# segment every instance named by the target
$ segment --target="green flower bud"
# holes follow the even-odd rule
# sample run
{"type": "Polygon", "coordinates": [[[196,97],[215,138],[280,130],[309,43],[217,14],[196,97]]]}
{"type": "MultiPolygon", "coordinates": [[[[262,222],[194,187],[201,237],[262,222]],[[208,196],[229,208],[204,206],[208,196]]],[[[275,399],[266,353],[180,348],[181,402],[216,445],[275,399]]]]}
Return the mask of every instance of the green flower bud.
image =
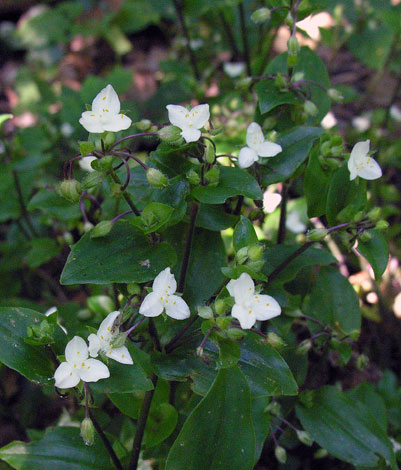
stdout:
{"type": "Polygon", "coordinates": [[[282,338],[280,336],[273,332],[269,332],[267,335],[267,341],[272,347],[276,349],[280,349],[286,346],[286,344],[282,338]]]}
{"type": "Polygon", "coordinates": [[[263,121],[263,125],[262,127],[266,129],[271,129],[275,127],[277,123],[277,121],[274,117],[270,116],[272,117],[268,117],[263,121]]]}
{"type": "Polygon", "coordinates": [[[95,437],[95,429],[93,423],[91,419],[87,417],[81,422],[80,431],[81,436],[85,444],[85,445],[89,446],[93,445],[95,437]]]}
{"type": "Polygon", "coordinates": [[[90,319],[91,317],[92,319],[93,313],[88,309],[80,309],[77,313],[77,318],[81,321],[85,321],[90,319]]]}
{"type": "Polygon", "coordinates": [[[360,241],[365,243],[370,241],[372,238],[372,236],[370,232],[368,231],[364,231],[359,237],[359,239],[360,241]]]}
{"type": "Polygon", "coordinates": [[[216,318],[216,323],[219,329],[225,331],[223,330],[227,330],[231,322],[232,318],[229,316],[221,316],[216,318]]]}
{"type": "Polygon", "coordinates": [[[83,179],[82,184],[82,188],[88,190],[94,188],[100,184],[101,184],[105,177],[106,176],[102,173],[97,171],[94,171],[90,173],[83,179]]]}
{"type": "Polygon", "coordinates": [[[379,220],[376,224],[376,228],[379,230],[384,231],[388,229],[389,225],[389,223],[385,220],[379,220]]]}
{"type": "Polygon", "coordinates": [[[281,90],[286,90],[288,87],[286,79],[284,78],[282,74],[278,73],[277,74],[275,80],[275,85],[281,90]]]}
{"type": "Polygon", "coordinates": [[[212,164],[214,163],[215,159],[215,151],[214,147],[210,141],[207,141],[207,142],[204,154],[204,159],[207,163],[212,164]]]}
{"type": "Polygon", "coordinates": [[[217,299],[214,303],[214,309],[217,314],[218,315],[222,315],[225,313],[227,306],[224,300],[222,299],[217,299]]]}
{"type": "Polygon", "coordinates": [[[252,261],[259,261],[262,257],[264,249],[264,246],[262,245],[257,244],[250,246],[248,249],[248,258],[252,261]]]}
{"type": "Polygon", "coordinates": [[[92,239],[95,238],[100,238],[105,236],[112,230],[114,223],[110,220],[103,220],[96,225],[92,231],[90,236],[92,239]]]}
{"type": "Polygon", "coordinates": [[[162,188],[168,185],[168,180],[166,176],[160,171],[154,168],[149,168],[146,173],[147,181],[148,179],[149,184],[158,188],[162,188]]]}
{"type": "Polygon", "coordinates": [[[314,453],[314,457],[315,459],[319,459],[327,457],[328,453],[328,451],[326,449],[322,448],[320,449],[319,449],[314,453]]]}
{"type": "Polygon", "coordinates": [[[380,218],[382,214],[382,212],[381,208],[377,207],[376,207],[372,209],[367,213],[367,217],[371,220],[375,222],[377,222],[380,218]]]}
{"type": "Polygon", "coordinates": [[[308,240],[316,242],[319,241],[323,240],[327,235],[329,233],[328,229],[322,228],[318,228],[316,229],[308,230],[307,235],[308,240]]]}
{"type": "Polygon", "coordinates": [[[312,342],[310,339],[306,339],[299,344],[295,352],[300,355],[307,354],[312,347],[312,342]]]}
{"type": "Polygon", "coordinates": [[[297,430],[297,432],[296,433],[299,440],[299,441],[308,446],[312,446],[313,442],[314,442],[313,439],[309,433],[303,430],[297,430]]]}
{"type": "Polygon", "coordinates": [[[141,131],[144,132],[148,132],[152,125],[151,121],[147,119],[143,119],[140,121],[135,123],[136,128],[141,131]]]}
{"type": "Polygon", "coordinates": [[[130,295],[139,295],[141,292],[141,287],[136,283],[135,283],[132,282],[127,284],[127,290],[130,295]]]}
{"type": "Polygon", "coordinates": [[[161,140],[172,144],[178,144],[182,142],[180,141],[183,141],[181,134],[181,129],[175,126],[169,125],[162,128],[158,131],[158,135],[161,140]]]}
{"type": "Polygon", "coordinates": [[[247,333],[244,331],[238,328],[231,328],[227,330],[227,336],[228,338],[236,341],[236,340],[240,340],[245,337],[247,333]]]}
{"type": "Polygon", "coordinates": [[[355,222],[359,222],[362,221],[365,217],[365,212],[363,211],[359,211],[353,216],[352,220],[355,222]]]}
{"type": "Polygon", "coordinates": [[[84,223],[83,228],[83,232],[86,233],[93,229],[94,227],[94,225],[90,222],[88,221],[84,223]]]}
{"type": "MultiPolygon", "coordinates": [[[[337,145],[339,146],[332,146],[331,149],[331,155],[334,156],[341,156],[343,154],[344,150],[343,146],[341,145],[337,145]]],[[[340,163],[339,161],[338,163],[340,163]]]]}
{"type": "Polygon", "coordinates": [[[296,55],[288,54],[287,59],[287,64],[289,68],[295,67],[298,61],[298,56],[296,55]]]}
{"type": "Polygon", "coordinates": [[[356,360],[356,365],[359,370],[362,370],[368,365],[369,361],[368,357],[366,355],[362,354],[358,356],[356,360]]]}
{"type": "Polygon", "coordinates": [[[281,446],[277,446],[275,449],[275,456],[278,461],[279,462],[283,464],[286,462],[287,458],[286,450],[282,447],[281,446]]]}
{"type": "Polygon", "coordinates": [[[79,202],[81,195],[82,191],[82,187],[81,185],[77,180],[73,179],[68,179],[70,180],[64,180],[61,184],[59,188],[59,193],[60,191],[61,196],[73,203],[79,202]]]}
{"type": "Polygon", "coordinates": [[[358,340],[358,339],[360,335],[360,330],[352,330],[349,334],[350,339],[354,341],[358,340]]]}
{"type": "Polygon", "coordinates": [[[114,339],[113,337],[112,345],[114,348],[118,348],[124,346],[125,343],[127,338],[127,334],[125,333],[119,333],[114,339]]]}
{"type": "Polygon", "coordinates": [[[207,320],[213,318],[213,311],[211,307],[207,306],[199,306],[197,310],[198,310],[198,315],[202,318],[207,320]]]}
{"type": "Polygon", "coordinates": [[[235,258],[238,264],[242,264],[247,260],[248,256],[248,247],[246,246],[241,248],[236,252],[235,258]]]}
{"type": "Polygon", "coordinates": [[[332,101],[340,103],[343,102],[344,98],[342,94],[337,90],[333,88],[330,88],[327,93],[329,97],[332,101]]]}
{"type": "Polygon", "coordinates": [[[292,75],[291,82],[295,82],[304,80],[305,76],[304,72],[300,71],[298,72],[297,72],[292,75]]]}
{"type": "Polygon", "coordinates": [[[112,167],[113,161],[113,156],[109,155],[106,155],[106,156],[100,159],[94,160],[91,164],[92,168],[100,172],[105,172],[109,171],[112,167]]]}
{"type": "Polygon", "coordinates": [[[105,135],[103,140],[105,145],[107,147],[115,143],[116,139],[116,136],[114,132],[107,131],[105,135]]]}
{"type": "Polygon", "coordinates": [[[116,183],[112,183],[110,186],[110,192],[113,197],[120,197],[122,193],[121,186],[120,184],[116,183]]]}
{"type": "Polygon", "coordinates": [[[266,407],[264,410],[265,413],[268,413],[267,412],[275,416],[280,416],[281,412],[281,405],[276,401],[271,401],[266,407]]]}
{"type": "Polygon", "coordinates": [[[205,177],[208,182],[210,186],[217,186],[219,181],[220,171],[218,167],[212,167],[205,175],[205,177]]]}
{"type": "Polygon", "coordinates": [[[312,101],[308,100],[304,102],[304,109],[307,115],[312,116],[316,116],[318,113],[318,109],[317,107],[312,101]]]}
{"type": "Polygon", "coordinates": [[[314,391],[312,390],[306,390],[302,392],[301,392],[299,396],[299,400],[301,404],[307,408],[311,408],[313,406],[314,398],[314,391]]]}
{"type": "Polygon", "coordinates": [[[236,88],[242,90],[247,90],[251,85],[253,81],[252,77],[246,77],[241,79],[236,82],[236,88]]]}
{"type": "Polygon", "coordinates": [[[259,24],[269,20],[271,17],[271,12],[268,8],[264,7],[253,12],[251,16],[251,19],[254,23],[259,24]]]}
{"type": "Polygon", "coordinates": [[[287,43],[288,53],[288,54],[296,57],[300,49],[300,46],[297,38],[296,35],[291,35],[287,43]]]}
{"type": "Polygon", "coordinates": [[[285,24],[286,24],[292,29],[294,23],[294,19],[291,13],[292,12],[288,12],[288,13],[285,19],[284,20],[285,24]]]}
{"type": "Polygon", "coordinates": [[[256,272],[261,270],[265,262],[263,261],[265,260],[259,260],[257,261],[248,261],[246,264],[246,266],[256,272]]]}
{"type": "Polygon", "coordinates": [[[222,133],[224,129],[223,125],[212,129],[209,129],[208,133],[212,136],[216,136],[222,133]]]}

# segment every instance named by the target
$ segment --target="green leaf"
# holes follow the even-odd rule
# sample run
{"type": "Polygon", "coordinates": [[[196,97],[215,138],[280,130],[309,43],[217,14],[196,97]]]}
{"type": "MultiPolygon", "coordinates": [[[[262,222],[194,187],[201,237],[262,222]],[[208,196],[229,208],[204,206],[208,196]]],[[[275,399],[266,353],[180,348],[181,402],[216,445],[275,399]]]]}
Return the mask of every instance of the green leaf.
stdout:
{"type": "Polygon", "coordinates": [[[277,142],[284,150],[275,157],[268,160],[268,167],[262,165],[260,168],[262,172],[262,179],[263,185],[267,186],[273,183],[282,182],[290,178],[306,159],[311,149],[314,142],[323,132],[321,128],[301,126],[283,133],[281,135],[277,142]]]}
{"type": "Polygon", "coordinates": [[[376,229],[368,231],[372,237],[369,241],[363,241],[358,238],[358,245],[357,250],[365,257],[372,267],[374,272],[376,281],[380,279],[384,272],[387,266],[389,254],[389,248],[386,240],[382,232],[376,229]]]}
{"type": "Polygon", "coordinates": [[[171,216],[174,211],[173,207],[171,207],[165,204],[156,202],[152,202],[145,207],[142,212],[140,217],[137,217],[131,221],[131,224],[137,227],[141,230],[146,234],[148,234],[156,231],[168,222],[171,216]]]}
{"type": "Polygon", "coordinates": [[[238,279],[242,273],[246,273],[250,275],[253,279],[262,281],[266,282],[267,280],[267,276],[266,276],[260,272],[257,272],[251,269],[245,265],[238,265],[240,266],[232,267],[225,267],[221,268],[222,273],[227,277],[231,279],[238,279]]]}
{"type": "Polygon", "coordinates": [[[237,363],[240,358],[241,352],[239,343],[228,339],[219,338],[218,342],[219,350],[219,355],[216,364],[219,369],[232,367],[237,363]]]}
{"type": "Polygon", "coordinates": [[[46,189],[44,189],[35,194],[28,204],[27,208],[29,211],[38,210],[42,211],[46,215],[56,218],[57,220],[66,221],[73,219],[79,219],[81,216],[79,205],[70,202],[63,198],[53,191],[46,189]]]}
{"type": "Polygon", "coordinates": [[[270,414],[264,410],[270,402],[270,398],[266,397],[258,397],[252,399],[251,403],[252,411],[252,418],[254,427],[255,435],[255,462],[258,461],[262,452],[264,443],[266,439],[270,432],[270,414]]]}
{"type": "Polygon", "coordinates": [[[240,220],[235,227],[233,235],[233,242],[234,248],[236,252],[242,248],[248,246],[258,243],[258,239],[253,225],[251,221],[247,217],[241,216],[240,220]]]}
{"type": "Polygon", "coordinates": [[[227,213],[222,205],[217,205],[201,204],[197,217],[196,222],[196,226],[209,230],[214,231],[221,231],[233,226],[238,220],[238,216],[227,213]]]}
{"type": "Polygon", "coordinates": [[[289,91],[280,91],[275,85],[273,80],[261,80],[254,87],[258,97],[259,107],[261,114],[264,114],[270,111],[276,107],[285,104],[297,104],[301,102],[294,93],[289,91]]]}
{"type": "Polygon", "coordinates": [[[305,195],[307,203],[308,218],[317,217],[325,214],[328,189],[330,178],[330,174],[323,170],[318,159],[318,154],[313,151],[310,155],[304,178],[304,183],[305,195]]]}
{"type": "Polygon", "coordinates": [[[228,369],[221,369],[208,393],[188,417],[181,431],[171,449],[166,462],[166,470],[174,470],[187,468],[190,461],[191,470],[249,470],[253,469],[255,439],[251,416],[250,395],[249,387],[244,376],[236,366],[228,369]]]}
{"type": "Polygon", "coordinates": [[[36,238],[31,241],[31,248],[27,255],[26,259],[29,266],[34,268],[40,266],[53,258],[60,252],[61,248],[57,244],[55,240],[50,238],[36,238]]]}
{"type": "Polygon", "coordinates": [[[375,467],[378,463],[377,454],[389,461],[392,469],[397,469],[396,463],[391,443],[387,436],[375,419],[374,415],[365,404],[358,401],[349,399],[346,395],[335,387],[327,386],[315,391],[313,395],[313,405],[309,408],[300,405],[296,406],[296,413],[304,429],[310,433],[314,439],[321,447],[325,448],[334,456],[353,465],[375,467]]]}
{"type": "MultiPolygon", "coordinates": [[[[360,330],[361,324],[361,313],[360,311],[358,297],[348,279],[341,275],[336,268],[328,267],[322,267],[319,272],[311,293],[309,302],[307,305],[307,314],[331,326],[344,334],[348,334],[354,330],[360,330]]],[[[317,326],[310,323],[310,328],[314,330],[317,326]]]]}
{"type": "Polygon", "coordinates": [[[143,444],[147,447],[153,447],[158,445],[170,436],[176,427],[178,419],[178,414],[176,409],[169,403],[162,403],[157,406],[152,406],[146,423],[145,434],[143,441],[143,444]]]}
{"type": "Polygon", "coordinates": [[[241,195],[256,200],[262,199],[262,192],[256,180],[248,173],[246,171],[236,167],[219,166],[220,172],[220,178],[217,186],[200,186],[193,188],[192,195],[200,202],[208,204],[223,204],[228,198],[241,195]]]}
{"type": "Polygon", "coordinates": [[[83,283],[106,284],[114,282],[121,283],[136,282],[140,283],[152,280],[164,269],[175,264],[177,258],[174,251],[166,242],[154,245],[137,229],[126,222],[120,221],[115,223],[112,231],[104,238],[90,239],[90,233],[85,234],[72,248],[61,276],[61,284],[66,285],[83,283]]]}
{"type": "Polygon", "coordinates": [[[94,143],[87,141],[80,141],[79,144],[80,148],[80,152],[83,157],[84,157],[91,153],[95,148],[95,147],[94,143]]]}
{"type": "Polygon", "coordinates": [[[160,189],[154,189],[152,196],[152,201],[166,204],[174,208],[174,210],[167,222],[167,226],[175,225],[182,220],[186,212],[187,204],[185,200],[186,196],[189,191],[189,186],[188,182],[180,177],[176,177],[169,180],[167,187],[160,189]]]}
{"type": "MultiPolygon", "coordinates": [[[[273,282],[278,282],[282,283],[287,282],[295,278],[298,272],[303,268],[308,266],[323,265],[327,265],[336,262],[336,259],[327,251],[311,247],[291,261],[275,278],[273,282]]],[[[263,258],[265,262],[262,271],[267,277],[280,265],[301,247],[297,245],[281,245],[277,246],[264,248],[263,258]]]]}
{"type": "Polygon", "coordinates": [[[13,118],[14,116],[11,114],[0,114],[0,130],[4,122],[6,122],[8,120],[13,118]]]}
{"type": "Polygon", "coordinates": [[[24,339],[27,335],[27,327],[30,325],[39,325],[46,317],[40,313],[33,310],[22,308],[0,307],[0,341],[2,346],[0,349],[0,361],[8,367],[15,370],[30,380],[39,383],[49,385],[54,373],[55,368],[50,356],[45,348],[32,346],[26,343],[24,339]]]}
{"type": "Polygon", "coordinates": [[[29,443],[19,441],[15,441],[0,449],[0,458],[8,463],[14,468],[18,470],[41,470],[46,469],[69,470],[110,470],[111,466],[110,457],[98,436],[95,437],[94,445],[89,447],[85,445],[80,434],[80,428],[64,427],[58,427],[54,429],[49,428],[42,439],[29,443]]]}
{"type": "Polygon", "coordinates": [[[326,215],[330,226],[336,225],[340,222],[337,218],[337,216],[341,211],[347,207],[351,208],[350,215],[351,217],[366,206],[367,191],[366,190],[366,181],[359,178],[350,182],[350,174],[346,164],[343,164],[343,166],[336,170],[331,179],[327,197],[326,215]]]}
{"type": "Polygon", "coordinates": [[[139,397],[139,394],[131,393],[111,393],[107,395],[111,401],[123,414],[128,416],[134,419],[138,419],[140,413],[141,405],[143,400],[143,396],[142,392],[139,397]]]}

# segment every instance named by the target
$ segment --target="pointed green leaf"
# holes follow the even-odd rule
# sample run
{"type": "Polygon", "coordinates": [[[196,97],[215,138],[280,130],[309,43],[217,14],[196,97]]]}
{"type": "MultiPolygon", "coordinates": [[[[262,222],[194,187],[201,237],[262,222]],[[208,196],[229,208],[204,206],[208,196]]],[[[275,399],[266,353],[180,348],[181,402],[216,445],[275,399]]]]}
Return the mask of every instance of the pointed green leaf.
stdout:
{"type": "Polygon", "coordinates": [[[367,260],[371,265],[374,272],[376,281],[380,279],[384,272],[387,266],[389,254],[389,248],[386,240],[382,232],[375,229],[368,232],[373,236],[370,240],[366,241],[358,240],[358,245],[357,249],[367,260]]]}
{"type": "Polygon", "coordinates": [[[233,237],[233,243],[235,251],[237,251],[244,247],[252,245],[257,243],[258,239],[253,225],[251,221],[247,217],[241,216],[240,220],[235,227],[233,237]]]}

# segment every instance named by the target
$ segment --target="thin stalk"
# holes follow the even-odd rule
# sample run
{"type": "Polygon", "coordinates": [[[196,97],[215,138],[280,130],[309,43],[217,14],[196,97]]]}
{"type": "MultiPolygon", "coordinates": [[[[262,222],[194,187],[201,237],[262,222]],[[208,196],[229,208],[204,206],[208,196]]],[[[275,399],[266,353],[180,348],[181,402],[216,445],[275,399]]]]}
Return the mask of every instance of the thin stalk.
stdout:
{"type": "Polygon", "coordinates": [[[155,136],[159,135],[158,134],[157,132],[143,132],[141,133],[133,134],[122,138],[115,142],[108,150],[108,152],[110,152],[121,143],[128,140],[138,137],[155,136]]]}
{"type": "Polygon", "coordinates": [[[182,11],[182,4],[177,0],[172,0],[183,32],[186,42],[186,47],[189,55],[192,68],[195,77],[199,82],[200,78],[200,74],[195,54],[190,44],[190,39],[188,30],[185,23],[184,17],[182,11]]]}
{"type": "MultiPolygon", "coordinates": [[[[139,216],[140,212],[137,208],[129,195],[125,192],[126,191],[122,192],[122,195],[129,206],[135,214],[135,215],[139,216]]],[[[121,185],[121,182],[119,178],[115,173],[114,170],[110,169],[110,174],[114,182],[120,185],[121,185]]]]}
{"type": "Polygon", "coordinates": [[[290,263],[304,252],[315,243],[311,241],[306,243],[299,248],[287,258],[278,266],[276,267],[268,277],[268,281],[271,282],[274,278],[278,276],[278,274],[284,270],[290,263]]]}
{"type": "Polygon", "coordinates": [[[281,244],[284,243],[286,234],[286,216],[287,202],[288,190],[288,186],[286,183],[282,183],[282,189],[281,193],[282,199],[280,205],[280,218],[277,239],[277,244],[281,244]]]}
{"type": "Polygon", "coordinates": [[[15,187],[17,194],[21,210],[22,217],[25,219],[26,223],[34,236],[38,237],[38,234],[33,226],[23,198],[23,196],[19,179],[17,172],[14,170],[12,170],[14,181],[15,187]]]}
{"type": "Polygon", "coordinates": [[[184,291],[188,267],[189,263],[195,227],[196,218],[198,213],[199,207],[196,203],[192,203],[190,209],[190,222],[188,235],[185,250],[184,256],[181,268],[179,284],[177,291],[181,293],[184,291]]]}
{"type": "Polygon", "coordinates": [[[166,354],[167,353],[169,353],[176,348],[176,344],[187,331],[196,321],[199,318],[198,315],[194,315],[188,322],[165,347],[166,354]]]}
{"type": "Polygon", "coordinates": [[[112,154],[115,155],[133,159],[135,161],[144,168],[145,171],[149,170],[148,169],[147,165],[142,162],[139,158],[132,154],[127,152],[122,151],[118,150],[120,151],[113,151],[112,154]]]}
{"type": "Polygon", "coordinates": [[[248,76],[252,76],[252,73],[250,60],[249,47],[248,43],[246,26],[244,6],[242,2],[238,5],[239,11],[240,25],[242,41],[243,45],[243,53],[246,65],[247,72],[248,76]]]}

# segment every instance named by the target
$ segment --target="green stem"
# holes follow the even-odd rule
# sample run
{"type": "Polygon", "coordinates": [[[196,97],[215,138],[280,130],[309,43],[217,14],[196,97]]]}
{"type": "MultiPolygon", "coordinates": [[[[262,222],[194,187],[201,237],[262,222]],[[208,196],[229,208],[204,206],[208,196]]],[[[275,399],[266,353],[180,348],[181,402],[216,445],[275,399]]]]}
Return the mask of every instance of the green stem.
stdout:
{"type": "Polygon", "coordinates": [[[268,277],[268,282],[270,283],[273,279],[277,277],[279,273],[283,271],[291,262],[303,253],[315,243],[311,241],[306,243],[299,248],[287,258],[278,266],[272,272],[268,277]]]}
{"type": "MultiPolygon", "coordinates": [[[[140,216],[140,212],[135,205],[130,196],[126,191],[122,191],[122,195],[127,203],[131,209],[135,214],[135,215],[140,216]]],[[[110,171],[111,178],[112,176],[113,181],[121,186],[121,181],[112,168],[110,171]]]]}
{"type": "Polygon", "coordinates": [[[28,211],[27,211],[23,196],[19,179],[17,172],[13,169],[12,172],[14,180],[15,187],[17,194],[21,210],[22,217],[25,219],[26,223],[34,236],[38,237],[38,234],[33,226],[33,225],[30,219],[28,211]]]}
{"type": "Polygon", "coordinates": [[[252,76],[252,73],[250,60],[249,47],[247,37],[247,35],[245,17],[245,12],[243,3],[241,2],[238,6],[239,10],[240,26],[241,30],[241,34],[243,45],[243,52],[248,76],[252,76]]]}

